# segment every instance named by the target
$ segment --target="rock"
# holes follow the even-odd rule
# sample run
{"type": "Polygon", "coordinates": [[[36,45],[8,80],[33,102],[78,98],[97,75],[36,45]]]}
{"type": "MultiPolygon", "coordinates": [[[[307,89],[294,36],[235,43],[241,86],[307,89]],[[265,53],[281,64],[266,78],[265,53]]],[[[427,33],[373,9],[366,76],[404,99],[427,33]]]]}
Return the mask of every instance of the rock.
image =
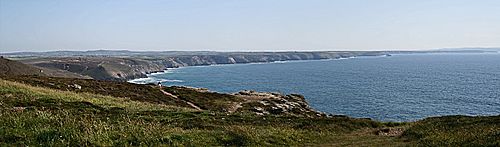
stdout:
{"type": "Polygon", "coordinates": [[[68,87],[77,89],[81,89],[83,87],[81,85],[75,84],[71,84],[73,85],[68,85],[68,87]]]}
{"type": "Polygon", "coordinates": [[[259,101],[259,103],[260,103],[265,106],[271,105],[267,102],[265,101],[259,101]]]}
{"type": "Polygon", "coordinates": [[[278,93],[262,92],[258,92],[250,90],[245,90],[233,94],[233,95],[243,99],[247,102],[242,103],[242,106],[246,106],[247,108],[237,109],[240,110],[249,110],[254,113],[258,115],[265,115],[269,114],[276,115],[290,115],[312,117],[326,117],[327,115],[321,112],[313,110],[305,100],[304,96],[296,94],[285,95],[278,93]],[[250,108],[247,107],[251,106],[250,108]]]}
{"type": "Polygon", "coordinates": [[[383,136],[389,136],[393,137],[396,136],[400,136],[404,131],[404,129],[402,128],[384,128],[379,130],[375,133],[378,135],[383,136]]]}

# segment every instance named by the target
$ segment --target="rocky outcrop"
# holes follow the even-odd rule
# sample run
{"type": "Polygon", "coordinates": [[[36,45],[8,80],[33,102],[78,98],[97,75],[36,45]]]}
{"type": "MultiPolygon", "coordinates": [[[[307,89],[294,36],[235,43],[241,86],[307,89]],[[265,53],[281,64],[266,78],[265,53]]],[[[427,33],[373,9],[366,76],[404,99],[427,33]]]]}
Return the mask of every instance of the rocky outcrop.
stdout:
{"type": "Polygon", "coordinates": [[[164,91],[169,95],[173,95],[177,98],[190,103],[204,110],[217,111],[230,114],[233,113],[253,113],[259,115],[284,115],[306,117],[326,117],[327,115],[321,112],[319,112],[310,107],[303,95],[294,94],[286,95],[277,93],[248,91],[248,90],[230,94],[226,93],[221,93],[210,91],[204,88],[197,88],[181,86],[172,86],[170,87],[164,87],[164,91]]]}
{"type": "Polygon", "coordinates": [[[311,108],[302,95],[295,94],[285,95],[277,93],[264,92],[246,91],[241,91],[239,92],[232,95],[234,95],[245,100],[245,102],[240,103],[236,111],[246,111],[253,112],[259,115],[290,115],[312,117],[324,117],[328,115],[317,111],[311,108]]]}

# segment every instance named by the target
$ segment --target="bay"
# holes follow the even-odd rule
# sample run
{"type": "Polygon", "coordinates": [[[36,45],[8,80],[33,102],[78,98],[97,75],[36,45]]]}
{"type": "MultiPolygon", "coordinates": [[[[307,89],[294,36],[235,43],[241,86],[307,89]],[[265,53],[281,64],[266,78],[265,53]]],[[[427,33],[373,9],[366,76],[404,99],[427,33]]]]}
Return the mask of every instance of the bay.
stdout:
{"type": "Polygon", "coordinates": [[[165,73],[150,75],[148,80],[159,81],[167,85],[175,85],[201,87],[220,92],[237,92],[244,89],[269,92],[296,93],[304,95],[311,106],[317,110],[332,114],[339,114],[362,118],[370,118],[383,121],[412,121],[432,116],[453,115],[500,115],[500,54],[491,53],[475,54],[460,54],[397,54],[385,57],[359,57],[351,59],[335,60],[295,61],[258,64],[245,64],[187,67],[172,69],[165,73]]]}

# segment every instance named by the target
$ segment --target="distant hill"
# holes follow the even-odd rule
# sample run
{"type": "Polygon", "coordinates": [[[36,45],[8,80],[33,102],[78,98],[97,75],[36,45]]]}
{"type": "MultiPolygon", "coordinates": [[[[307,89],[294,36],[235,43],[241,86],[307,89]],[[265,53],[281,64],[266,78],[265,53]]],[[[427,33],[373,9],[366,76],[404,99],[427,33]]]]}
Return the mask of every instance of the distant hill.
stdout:
{"type": "MultiPolygon", "coordinates": [[[[98,80],[104,80],[123,81],[131,79],[147,77],[148,73],[163,71],[168,68],[172,68],[188,66],[202,66],[220,64],[258,63],[294,60],[309,60],[332,59],[345,58],[359,56],[373,56],[384,55],[384,53],[372,51],[373,52],[224,52],[211,52],[215,55],[207,55],[209,51],[199,55],[177,55],[173,56],[160,54],[164,52],[153,55],[144,54],[139,56],[130,52],[129,57],[119,56],[114,56],[111,54],[108,56],[78,56],[64,57],[60,56],[52,57],[17,57],[24,63],[39,67],[57,70],[63,70],[77,74],[89,76],[98,80]]],[[[106,51],[97,51],[104,54],[106,51]]],[[[183,52],[186,53],[196,53],[194,52],[183,52]]]]}
{"type": "Polygon", "coordinates": [[[7,59],[3,58],[0,58],[0,75],[8,75],[12,76],[21,75],[45,75],[42,69],[37,68],[30,65],[23,64],[23,63],[7,59]]]}
{"type": "Polygon", "coordinates": [[[59,51],[37,52],[20,52],[4,53],[0,53],[1,55],[9,57],[63,57],[86,56],[111,56],[115,57],[134,56],[169,56],[192,55],[212,55],[219,54],[219,52],[205,51],[140,51],[118,50],[90,50],[88,51],[59,51]]]}
{"type": "MultiPolygon", "coordinates": [[[[268,52],[227,52],[205,51],[141,51],[119,50],[90,50],[86,51],[57,51],[35,52],[22,52],[0,53],[0,55],[11,58],[24,58],[37,57],[35,58],[44,57],[80,57],[84,56],[113,57],[125,57],[148,58],[168,57],[191,56],[212,56],[217,55],[221,56],[236,55],[257,55],[270,54],[311,53],[317,53],[340,52],[364,52],[362,51],[312,51],[308,52],[306,51],[302,51],[268,52]]],[[[390,51],[385,51],[389,53],[394,52],[413,52],[417,53],[428,52],[460,52],[469,51],[480,52],[478,51],[485,52],[500,51],[500,47],[496,48],[467,47],[469,48],[441,48],[429,50],[406,51],[402,50],[390,51]]]]}
{"type": "Polygon", "coordinates": [[[41,67],[37,67],[19,62],[20,61],[11,60],[1,57],[0,60],[0,76],[10,76],[31,75],[43,76],[58,77],[73,78],[88,79],[92,79],[92,78],[88,76],[84,76],[66,71],[54,69],[50,69],[41,67]]]}
{"type": "Polygon", "coordinates": [[[57,57],[53,58],[36,58],[24,60],[20,62],[38,67],[43,68],[54,70],[63,71],[69,73],[91,77],[98,80],[125,81],[125,79],[144,78],[147,74],[151,72],[157,72],[165,70],[167,68],[165,66],[148,61],[140,59],[125,58],[107,57],[57,57]]]}
{"type": "Polygon", "coordinates": [[[500,51],[500,47],[498,48],[483,48],[477,47],[473,48],[475,47],[472,47],[468,48],[448,48],[438,49],[436,50],[447,51],[455,51],[468,50],[472,50],[487,51],[500,51]]]}

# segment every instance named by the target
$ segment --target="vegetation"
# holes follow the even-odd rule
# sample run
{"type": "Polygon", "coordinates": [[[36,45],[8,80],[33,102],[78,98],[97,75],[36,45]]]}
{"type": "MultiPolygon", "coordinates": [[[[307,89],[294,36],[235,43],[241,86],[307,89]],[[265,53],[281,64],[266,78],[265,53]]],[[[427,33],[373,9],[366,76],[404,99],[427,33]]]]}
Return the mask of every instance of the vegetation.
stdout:
{"type": "Polygon", "coordinates": [[[208,110],[221,111],[223,112],[227,110],[234,103],[243,101],[242,99],[232,95],[213,92],[204,91],[204,92],[197,91],[194,89],[182,87],[172,86],[174,87],[166,87],[165,90],[166,91],[175,95],[184,100],[194,103],[196,103],[200,108],[208,110]]]}
{"type": "Polygon", "coordinates": [[[380,127],[382,124],[367,119],[335,118],[317,118],[313,119],[283,116],[262,117],[251,114],[227,114],[209,111],[195,111],[190,109],[130,100],[125,98],[119,98],[88,93],[78,93],[67,91],[62,91],[30,86],[23,84],[2,80],[0,84],[0,102],[1,106],[0,119],[0,144],[7,145],[96,145],[157,145],[161,144],[170,145],[197,145],[201,146],[212,145],[296,145],[310,143],[318,143],[329,141],[330,137],[363,129],[380,127]]]}
{"type": "Polygon", "coordinates": [[[6,59],[2,56],[0,59],[0,76],[11,75],[23,75],[27,74],[34,75],[44,75],[44,73],[41,73],[39,68],[36,68],[19,62],[6,59]]]}
{"type": "Polygon", "coordinates": [[[7,59],[2,56],[1,58],[0,56],[0,76],[10,76],[31,75],[46,76],[57,77],[78,78],[84,79],[88,79],[91,77],[84,76],[70,72],[63,70],[52,69],[40,67],[37,67],[21,63],[21,62],[16,61],[7,59]]]}
{"type": "Polygon", "coordinates": [[[123,82],[105,81],[86,79],[57,78],[55,77],[29,76],[12,76],[10,77],[5,77],[5,79],[39,87],[44,87],[61,90],[67,91],[71,91],[79,93],[91,93],[96,94],[113,96],[114,97],[127,98],[131,100],[158,104],[162,104],[180,106],[188,106],[180,101],[170,96],[164,94],[156,87],[152,85],[140,85],[123,82]]]}
{"type": "Polygon", "coordinates": [[[404,132],[403,137],[412,140],[418,140],[418,144],[425,146],[500,146],[500,116],[483,116],[479,117],[459,116],[447,116],[443,117],[437,117],[429,118],[416,122],[414,125],[404,132]]]}
{"type": "Polygon", "coordinates": [[[206,104],[199,106],[209,110],[198,111],[175,103],[175,98],[167,98],[154,93],[161,90],[150,85],[139,85],[99,81],[38,77],[19,77],[1,77],[10,81],[0,79],[0,146],[18,146],[22,145],[41,146],[77,146],[81,145],[96,146],[252,146],[306,146],[313,145],[336,146],[404,146],[422,145],[439,146],[443,145],[498,146],[500,128],[499,123],[500,116],[484,117],[477,117],[455,116],[431,118],[413,123],[383,123],[365,119],[356,119],[343,116],[323,117],[301,117],[289,115],[268,115],[260,116],[253,113],[240,112],[236,113],[226,113],[217,110],[227,107],[225,101],[238,101],[238,98],[223,94],[204,92],[176,87],[168,87],[164,90],[173,93],[183,100],[206,104]],[[394,136],[380,134],[382,130],[403,130],[394,136]],[[80,90],[67,86],[76,83],[83,86],[80,90]],[[149,92],[139,92],[129,88],[138,88],[149,92]],[[145,99],[133,98],[138,95],[145,99]]]}

